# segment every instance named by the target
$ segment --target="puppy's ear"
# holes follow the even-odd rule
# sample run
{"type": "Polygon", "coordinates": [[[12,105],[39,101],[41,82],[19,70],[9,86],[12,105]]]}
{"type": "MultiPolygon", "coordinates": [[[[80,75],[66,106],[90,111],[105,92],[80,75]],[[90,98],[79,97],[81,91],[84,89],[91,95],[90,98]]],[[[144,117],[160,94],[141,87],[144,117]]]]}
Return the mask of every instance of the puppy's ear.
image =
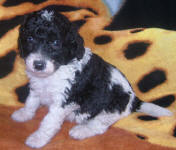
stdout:
{"type": "Polygon", "coordinates": [[[83,57],[85,50],[84,45],[84,41],[83,39],[77,31],[77,28],[73,25],[72,24],[66,36],[66,43],[69,48],[69,51],[70,49],[72,55],[74,56],[79,60],[83,57]]]}
{"type": "Polygon", "coordinates": [[[22,42],[19,36],[18,38],[18,47],[19,55],[22,59],[24,57],[22,44],[20,43],[22,42]]]}
{"type": "Polygon", "coordinates": [[[24,23],[20,25],[22,26],[19,27],[19,31],[18,42],[18,49],[20,57],[22,57],[23,59],[24,56],[22,44],[22,37],[24,36],[22,36],[24,28],[24,23]]]}
{"type": "Polygon", "coordinates": [[[25,34],[25,29],[24,31],[25,27],[25,24],[28,20],[34,13],[33,11],[32,13],[24,15],[23,21],[19,28],[18,44],[18,48],[20,57],[24,58],[25,57],[24,54],[24,48],[22,42],[23,44],[23,39],[25,38],[23,38],[25,34]]]}

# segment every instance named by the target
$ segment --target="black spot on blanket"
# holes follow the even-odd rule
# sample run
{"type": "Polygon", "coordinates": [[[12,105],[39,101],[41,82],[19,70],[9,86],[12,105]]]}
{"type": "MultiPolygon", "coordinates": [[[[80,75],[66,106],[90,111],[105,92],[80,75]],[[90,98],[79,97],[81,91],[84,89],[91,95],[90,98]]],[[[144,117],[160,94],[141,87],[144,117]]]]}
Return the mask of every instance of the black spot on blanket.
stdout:
{"type": "Polygon", "coordinates": [[[29,2],[34,4],[38,4],[48,1],[46,0],[6,0],[3,4],[3,6],[7,7],[14,6],[18,5],[22,3],[29,2]]]}
{"type": "Polygon", "coordinates": [[[52,10],[54,10],[60,12],[67,12],[74,11],[82,9],[81,7],[77,7],[65,5],[48,5],[50,6],[46,6],[46,7],[42,9],[48,8],[52,10]]]}
{"type": "Polygon", "coordinates": [[[145,30],[144,29],[144,28],[140,29],[134,29],[129,32],[131,33],[137,33],[145,30]]]}
{"type": "Polygon", "coordinates": [[[98,15],[98,12],[91,8],[86,8],[87,10],[95,14],[96,15],[98,15]]]}
{"type": "Polygon", "coordinates": [[[6,77],[7,75],[11,73],[13,69],[14,63],[16,56],[16,52],[14,51],[12,51],[10,52],[4,56],[2,57],[0,57],[0,67],[1,69],[0,74],[0,78],[6,77]]]}
{"type": "Polygon", "coordinates": [[[146,140],[148,138],[142,135],[138,134],[135,136],[142,140],[146,140]]]}
{"type": "Polygon", "coordinates": [[[127,49],[124,50],[124,54],[127,59],[134,59],[145,54],[147,50],[147,48],[151,45],[150,42],[146,41],[140,41],[138,42],[130,43],[127,48],[127,49]]]}
{"type": "Polygon", "coordinates": [[[175,96],[173,95],[168,95],[163,97],[162,97],[155,100],[151,101],[151,103],[158,105],[162,107],[169,107],[175,100],[175,96]]]}
{"type": "Polygon", "coordinates": [[[20,87],[16,88],[16,90],[15,91],[18,97],[18,100],[23,103],[25,103],[26,99],[29,94],[30,88],[29,87],[29,83],[26,84],[20,87]]]}
{"type": "Polygon", "coordinates": [[[112,38],[108,35],[101,35],[94,38],[94,43],[96,44],[103,45],[101,44],[106,44],[112,41],[112,38]]]}
{"type": "Polygon", "coordinates": [[[142,116],[138,116],[138,119],[145,121],[149,121],[158,120],[158,118],[156,117],[145,115],[140,115],[142,116]]]}
{"type": "Polygon", "coordinates": [[[158,70],[155,70],[151,72],[150,73],[145,75],[138,83],[138,87],[140,91],[145,93],[146,92],[147,92],[159,85],[165,82],[166,80],[166,75],[164,71],[162,70],[156,69],[158,70]]]}
{"type": "Polygon", "coordinates": [[[0,23],[0,38],[6,33],[10,30],[12,29],[23,22],[24,16],[17,16],[13,18],[8,20],[1,20],[0,23]]]}

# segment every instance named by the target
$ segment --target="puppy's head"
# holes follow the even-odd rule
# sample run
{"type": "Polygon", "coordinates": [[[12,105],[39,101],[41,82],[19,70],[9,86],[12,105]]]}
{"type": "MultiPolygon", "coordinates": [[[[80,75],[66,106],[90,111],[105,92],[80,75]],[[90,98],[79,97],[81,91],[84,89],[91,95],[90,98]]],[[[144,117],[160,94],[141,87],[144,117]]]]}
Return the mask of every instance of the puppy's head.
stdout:
{"type": "Polygon", "coordinates": [[[27,71],[33,72],[33,75],[40,77],[46,77],[52,74],[62,65],[66,65],[70,62],[76,59],[78,60],[82,58],[84,53],[83,39],[80,36],[75,28],[67,18],[49,7],[42,10],[30,14],[26,17],[24,22],[21,26],[19,30],[19,36],[18,43],[19,47],[20,55],[25,61],[27,71]]]}

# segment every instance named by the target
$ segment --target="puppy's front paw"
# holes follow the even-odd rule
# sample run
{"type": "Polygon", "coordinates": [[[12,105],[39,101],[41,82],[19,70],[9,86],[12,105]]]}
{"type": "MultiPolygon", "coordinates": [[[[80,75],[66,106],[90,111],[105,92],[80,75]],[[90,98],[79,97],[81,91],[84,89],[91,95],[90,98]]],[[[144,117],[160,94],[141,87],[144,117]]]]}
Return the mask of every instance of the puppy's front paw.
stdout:
{"type": "Polygon", "coordinates": [[[90,137],[95,135],[95,133],[86,125],[78,125],[74,127],[69,131],[69,134],[72,138],[80,140],[90,137]]]}
{"type": "Polygon", "coordinates": [[[28,137],[25,143],[26,143],[26,145],[32,148],[40,148],[47,144],[49,142],[49,138],[45,135],[41,133],[43,132],[37,131],[35,132],[28,137]]]}
{"type": "Polygon", "coordinates": [[[11,117],[12,119],[18,122],[24,122],[28,120],[32,119],[35,114],[35,113],[27,111],[25,108],[22,108],[18,110],[13,113],[11,117]]]}

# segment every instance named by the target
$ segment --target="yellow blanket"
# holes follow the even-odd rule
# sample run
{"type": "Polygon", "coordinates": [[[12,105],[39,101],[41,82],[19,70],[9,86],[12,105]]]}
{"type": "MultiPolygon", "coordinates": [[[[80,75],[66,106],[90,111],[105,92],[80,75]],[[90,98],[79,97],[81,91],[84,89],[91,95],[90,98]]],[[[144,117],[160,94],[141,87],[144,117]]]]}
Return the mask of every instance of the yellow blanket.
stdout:
{"type": "MultiPolygon", "coordinates": [[[[24,64],[18,55],[17,41],[18,35],[18,29],[23,20],[24,15],[40,9],[48,5],[57,5],[59,11],[65,15],[74,23],[79,27],[79,31],[85,41],[85,46],[91,48],[94,53],[96,53],[112,64],[118,67],[123,72],[130,82],[136,93],[139,98],[159,105],[170,109],[175,115],[176,105],[175,99],[176,93],[176,84],[175,80],[176,74],[176,32],[162,29],[152,28],[146,29],[142,28],[117,31],[109,31],[103,29],[111,23],[111,18],[107,8],[101,0],[91,0],[87,1],[83,0],[39,0],[33,1],[27,0],[23,3],[19,0],[1,0],[0,3],[0,149],[28,149],[24,144],[25,139],[27,135],[36,129],[34,125],[37,127],[42,117],[46,110],[40,110],[37,116],[30,122],[21,124],[13,122],[10,118],[11,113],[17,108],[22,106],[28,93],[27,86],[28,81],[24,71],[24,64]]],[[[175,116],[169,117],[162,117],[158,118],[139,113],[135,113],[117,122],[108,132],[103,135],[94,137],[83,141],[75,141],[68,137],[68,131],[73,124],[68,123],[64,124],[63,130],[57,134],[55,139],[43,149],[91,149],[107,149],[134,150],[139,149],[168,150],[176,147],[176,121],[175,116]]]]}

